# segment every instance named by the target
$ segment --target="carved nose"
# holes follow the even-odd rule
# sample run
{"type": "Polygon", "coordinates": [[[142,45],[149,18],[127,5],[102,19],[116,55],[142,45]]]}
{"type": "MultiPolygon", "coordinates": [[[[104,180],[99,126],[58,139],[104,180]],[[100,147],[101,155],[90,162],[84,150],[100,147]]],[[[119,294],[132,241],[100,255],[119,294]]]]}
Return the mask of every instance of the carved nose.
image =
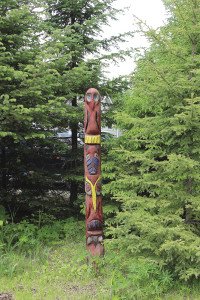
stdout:
{"type": "Polygon", "coordinates": [[[94,110],[95,104],[94,99],[92,99],[91,105],[92,103],[91,107],[92,105],[92,110],[94,110]]]}

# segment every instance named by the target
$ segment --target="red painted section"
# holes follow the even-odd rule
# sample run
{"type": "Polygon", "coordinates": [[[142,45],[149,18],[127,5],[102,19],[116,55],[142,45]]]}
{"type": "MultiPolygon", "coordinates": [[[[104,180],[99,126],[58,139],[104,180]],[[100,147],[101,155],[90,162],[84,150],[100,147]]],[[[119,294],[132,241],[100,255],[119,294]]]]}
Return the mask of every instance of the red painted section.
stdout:
{"type": "MultiPolygon", "coordinates": [[[[101,150],[100,139],[98,143],[94,144],[85,139],[84,152],[84,159],[85,181],[86,203],[86,246],[91,255],[104,255],[103,236],[103,217],[102,206],[101,183],[100,177],[101,175],[101,150]],[[95,187],[95,197],[93,191],[95,187]],[[96,204],[94,207],[94,201],[96,204]]],[[[101,104],[100,102],[101,98],[99,93],[95,88],[90,88],[86,93],[84,102],[85,106],[85,113],[84,124],[85,136],[89,135],[93,137],[101,135],[101,104]]]]}
{"type": "Polygon", "coordinates": [[[95,89],[94,88],[90,88],[86,93],[85,98],[85,117],[84,122],[85,134],[92,135],[99,135],[101,132],[101,111],[100,96],[99,92],[95,89]],[[99,98],[99,100],[96,99],[99,98]]]}

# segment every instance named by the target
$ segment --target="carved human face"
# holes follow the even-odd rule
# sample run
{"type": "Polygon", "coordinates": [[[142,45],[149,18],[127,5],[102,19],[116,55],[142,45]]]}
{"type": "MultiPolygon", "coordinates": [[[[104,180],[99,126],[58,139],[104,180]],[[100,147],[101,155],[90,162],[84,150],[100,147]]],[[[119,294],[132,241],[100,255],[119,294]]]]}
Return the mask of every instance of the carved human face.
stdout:
{"type": "Polygon", "coordinates": [[[100,102],[100,95],[98,91],[94,88],[90,88],[86,93],[85,98],[85,100],[87,104],[91,110],[94,110],[96,105],[98,105],[100,102]]]}

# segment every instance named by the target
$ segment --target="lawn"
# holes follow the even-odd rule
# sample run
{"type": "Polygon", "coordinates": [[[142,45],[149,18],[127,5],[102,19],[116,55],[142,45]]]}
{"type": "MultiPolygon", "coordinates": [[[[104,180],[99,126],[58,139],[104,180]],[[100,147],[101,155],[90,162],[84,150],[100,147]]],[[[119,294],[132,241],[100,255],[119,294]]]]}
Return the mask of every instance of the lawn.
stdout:
{"type": "MultiPolygon", "coordinates": [[[[141,259],[132,258],[113,247],[109,240],[105,243],[106,253],[104,258],[90,258],[85,250],[84,222],[77,222],[71,221],[64,226],[65,230],[65,236],[60,240],[56,239],[47,245],[40,242],[34,244],[32,239],[31,251],[26,249],[29,245],[30,239],[20,245],[12,243],[7,251],[2,252],[0,263],[0,292],[9,293],[13,295],[13,299],[18,300],[41,300],[46,299],[50,300],[75,299],[79,300],[86,299],[111,299],[115,300],[120,299],[181,299],[200,299],[200,295],[198,286],[191,286],[173,282],[173,280],[169,273],[161,270],[152,263],[148,263],[141,259]]],[[[55,231],[55,227],[49,226],[48,228],[49,232],[55,231]]]]}

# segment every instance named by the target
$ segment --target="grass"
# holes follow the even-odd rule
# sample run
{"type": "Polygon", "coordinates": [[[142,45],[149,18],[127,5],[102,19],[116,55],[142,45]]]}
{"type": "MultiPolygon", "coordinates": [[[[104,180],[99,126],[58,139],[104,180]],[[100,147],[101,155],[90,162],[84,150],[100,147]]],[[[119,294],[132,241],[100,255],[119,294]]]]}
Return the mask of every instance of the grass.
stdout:
{"type": "MultiPolygon", "coordinates": [[[[80,260],[82,243],[78,243],[72,247],[72,245],[60,245],[45,256],[45,254],[42,260],[37,258],[33,259],[22,257],[18,260],[18,257],[10,254],[10,266],[13,264],[15,271],[11,266],[10,270],[6,276],[1,277],[0,282],[0,287],[5,292],[10,292],[14,295],[15,299],[25,299],[23,300],[33,299],[89,299],[97,295],[97,292],[100,292],[99,285],[96,278],[90,282],[90,268],[80,260]]],[[[106,290],[102,292],[106,295],[106,290]]]]}
{"type": "MultiPolygon", "coordinates": [[[[170,274],[162,271],[156,266],[145,261],[128,258],[125,253],[116,252],[109,243],[106,243],[106,254],[104,258],[90,259],[90,263],[87,263],[87,254],[85,250],[84,223],[78,222],[71,221],[65,224],[65,236],[60,240],[52,241],[50,245],[45,246],[42,242],[34,244],[32,239],[33,248],[29,252],[26,245],[23,244],[19,247],[9,247],[9,251],[2,252],[0,263],[0,292],[5,292],[12,293],[15,300],[46,300],[63,300],[67,299],[74,300],[90,299],[103,300],[110,299],[114,300],[123,299],[165,299],[170,300],[189,299],[196,300],[200,299],[200,288],[197,286],[193,287],[173,282],[170,274]]],[[[52,228],[48,229],[52,234],[52,228]]]]}

